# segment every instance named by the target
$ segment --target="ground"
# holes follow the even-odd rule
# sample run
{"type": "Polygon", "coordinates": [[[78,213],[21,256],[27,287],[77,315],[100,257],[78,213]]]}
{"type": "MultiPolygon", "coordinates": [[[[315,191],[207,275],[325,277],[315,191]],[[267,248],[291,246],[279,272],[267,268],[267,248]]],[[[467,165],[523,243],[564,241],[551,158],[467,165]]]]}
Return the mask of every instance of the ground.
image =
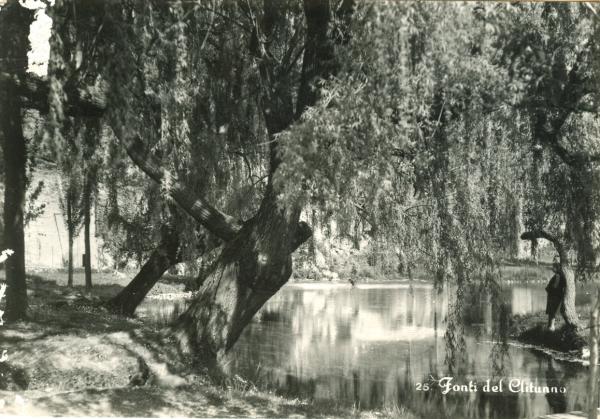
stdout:
{"type": "MultiPolygon", "coordinates": [[[[70,290],[65,287],[66,277],[63,273],[40,273],[29,278],[30,320],[0,327],[0,349],[7,349],[8,360],[0,365],[0,413],[27,416],[126,416],[149,417],[176,416],[211,417],[319,417],[414,417],[402,410],[371,412],[353,410],[347,407],[331,405],[320,405],[307,401],[285,398],[258,389],[240,377],[227,378],[217,376],[200,367],[193,366],[169,344],[165,334],[137,319],[130,319],[110,314],[98,305],[99,299],[115,293],[129,278],[106,274],[95,275],[95,288],[90,294],[80,287],[70,290]]],[[[160,294],[183,291],[183,283],[160,282],[151,293],[160,294]]],[[[75,284],[82,283],[81,275],[76,275],[75,284]]]]}
{"type": "MultiPolygon", "coordinates": [[[[582,330],[577,331],[565,325],[564,321],[560,315],[556,318],[557,328],[553,333],[547,329],[548,316],[543,312],[539,312],[523,315],[515,315],[510,319],[509,338],[537,347],[549,349],[553,351],[564,353],[573,358],[580,359],[587,344],[587,337],[589,333],[589,319],[592,306],[588,303],[582,305],[578,304],[577,308],[582,330]]],[[[520,283],[532,280],[542,280],[545,284],[551,275],[550,268],[551,264],[547,262],[538,264],[519,261],[514,264],[507,264],[502,267],[503,275],[511,279],[512,283],[520,283]]]]}
{"type": "Polygon", "coordinates": [[[584,329],[577,331],[563,323],[559,323],[559,327],[554,331],[547,330],[547,315],[544,313],[536,313],[520,316],[513,316],[512,323],[510,334],[512,338],[521,342],[539,347],[547,348],[554,351],[566,353],[575,359],[581,359],[587,346],[586,336],[589,331],[586,326],[589,324],[589,307],[585,306],[579,308],[580,322],[584,329]]]}

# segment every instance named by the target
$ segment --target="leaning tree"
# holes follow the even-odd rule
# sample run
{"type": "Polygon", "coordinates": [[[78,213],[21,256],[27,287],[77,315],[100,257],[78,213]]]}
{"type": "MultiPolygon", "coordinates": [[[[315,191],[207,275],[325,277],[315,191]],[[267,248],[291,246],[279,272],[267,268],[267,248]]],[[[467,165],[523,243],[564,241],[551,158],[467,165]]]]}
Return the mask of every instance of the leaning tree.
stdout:
{"type": "MultiPolygon", "coordinates": [[[[104,55],[97,59],[95,90],[66,80],[61,72],[50,74],[49,97],[45,97],[43,83],[39,90],[29,89],[25,94],[35,98],[42,107],[48,102],[57,122],[67,113],[101,113],[135,165],[161,186],[162,191],[197,222],[223,242],[220,252],[201,288],[188,309],[175,323],[175,334],[182,346],[214,357],[224,354],[235,342],[256,311],[289,279],[292,267],[291,255],[311,234],[310,226],[300,220],[302,206],[300,202],[282,198],[274,179],[281,164],[280,134],[300,119],[308,107],[314,105],[319,97],[318,80],[332,76],[336,72],[335,47],[347,41],[347,26],[354,4],[346,0],[335,8],[326,0],[307,0],[302,4],[281,4],[266,1],[263,6],[225,3],[218,13],[187,3],[138,2],[120,3],[103,8],[105,19],[95,25],[103,36],[96,49],[104,55]],[[266,177],[263,192],[254,215],[242,221],[222,212],[210,203],[200,185],[195,181],[193,167],[202,161],[186,161],[186,148],[205,138],[189,138],[189,117],[199,96],[189,94],[211,80],[198,58],[210,42],[214,21],[221,18],[228,20],[231,37],[244,40],[244,52],[251,61],[257,104],[265,133],[263,164],[266,177]],[[188,163],[191,170],[182,170],[181,162],[188,163]],[[174,157],[165,165],[164,155],[174,157]],[[90,91],[100,91],[100,95],[89,95],[90,91]]],[[[101,7],[97,2],[81,2],[78,7],[101,7]]],[[[56,11],[68,4],[73,7],[73,2],[56,2],[56,11]]]]}

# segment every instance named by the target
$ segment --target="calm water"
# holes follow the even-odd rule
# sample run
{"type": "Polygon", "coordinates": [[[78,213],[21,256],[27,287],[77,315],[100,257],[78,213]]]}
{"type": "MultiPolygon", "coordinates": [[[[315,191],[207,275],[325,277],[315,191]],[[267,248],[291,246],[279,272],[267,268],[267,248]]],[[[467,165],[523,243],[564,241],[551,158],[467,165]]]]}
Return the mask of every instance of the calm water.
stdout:
{"type": "MultiPolygon", "coordinates": [[[[309,284],[288,285],[267,303],[248,327],[232,352],[229,370],[256,383],[259,387],[275,389],[281,394],[319,401],[340,403],[367,409],[404,405],[419,415],[432,418],[527,418],[548,413],[585,409],[587,379],[585,368],[577,364],[555,361],[545,354],[510,344],[501,343],[498,304],[494,305],[487,296],[473,297],[464,334],[455,333],[456,340],[449,339],[446,332],[453,327],[446,322],[452,313],[452,302],[447,299],[453,292],[437,293],[430,284],[412,283],[360,285],[353,288],[349,285],[309,284]],[[445,395],[435,386],[426,392],[418,390],[419,383],[428,383],[445,376],[453,377],[453,384],[468,384],[470,380],[478,387],[477,392],[451,391],[445,395]],[[545,394],[508,391],[510,378],[541,386],[565,387],[566,393],[545,394]],[[503,392],[484,392],[482,387],[489,378],[494,385],[503,376],[503,392]]],[[[521,314],[545,310],[544,283],[526,286],[509,286],[503,290],[501,298],[508,313],[521,314]]],[[[581,292],[580,302],[585,302],[586,294],[581,292]]]]}

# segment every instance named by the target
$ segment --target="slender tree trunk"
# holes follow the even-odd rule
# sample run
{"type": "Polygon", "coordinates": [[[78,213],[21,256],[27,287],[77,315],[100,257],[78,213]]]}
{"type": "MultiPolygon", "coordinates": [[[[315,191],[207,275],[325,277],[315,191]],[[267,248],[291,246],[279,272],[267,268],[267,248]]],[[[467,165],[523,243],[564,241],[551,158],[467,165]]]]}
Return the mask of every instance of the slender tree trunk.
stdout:
{"type": "Polygon", "coordinates": [[[596,302],[590,316],[590,335],[589,339],[590,353],[590,363],[589,382],[588,386],[589,390],[588,395],[588,419],[597,419],[598,415],[598,353],[599,349],[598,344],[599,334],[599,326],[598,321],[600,309],[600,287],[597,291],[596,302]]]}
{"type": "Polygon", "coordinates": [[[67,211],[68,249],[68,287],[73,287],[73,253],[74,231],[73,227],[72,206],[71,198],[69,195],[67,198],[67,211]]]}
{"type": "Polygon", "coordinates": [[[88,290],[92,288],[91,256],[90,228],[91,220],[92,182],[91,175],[88,173],[86,177],[83,195],[84,226],[84,246],[85,256],[84,260],[85,282],[85,286],[88,290]]]}
{"type": "Polygon", "coordinates": [[[360,250],[360,243],[361,239],[360,232],[360,224],[357,217],[354,221],[353,224],[353,248],[357,250],[360,250]]]}
{"type": "Polygon", "coordinates": [[[177,232],[170,229],[168,233],[164,235],[159,247],[153,251],[149,258],[135,277],[122,291],[108,302],[107,305],[110,311],[127,316],[133,316],[136,309],[156,283],[168,269],[180,261],[178,253],[179,247],[179,238],[177,232]]]}
{"type": "Polygon", "coordinates": [[[516,260],[520,259],[521,255],[520,248],[520,233],[522,229],[522,222],[521,217],[522,209],[521,198],[518,196],[512,198],[511,203],[512,203],[511,208],[512,213],[510,229],[510,253],[512,258],[516,260]]]}
{"type": "MultiPolygon", "coordinates": [[[[25,318],[27,313],[27,291],[25,273],[24,216],[26,185],[26,172],[27,152],[22,126],[22,111],[21,102],[16,87],[10,83],[2,83],[0,87],[0,135],[3,149],[5,177],[4,216],[4,245],[16,253],[5,262],[7,284],[5,317],[8,322],[25,318]]],[[[0,70],[15,75],[18,79],[24,80],[28,61],[27,56],[29,27],[33,19],[33,12],[21,6],[18,1],[9,1],[0,12],[0,70]]]]}

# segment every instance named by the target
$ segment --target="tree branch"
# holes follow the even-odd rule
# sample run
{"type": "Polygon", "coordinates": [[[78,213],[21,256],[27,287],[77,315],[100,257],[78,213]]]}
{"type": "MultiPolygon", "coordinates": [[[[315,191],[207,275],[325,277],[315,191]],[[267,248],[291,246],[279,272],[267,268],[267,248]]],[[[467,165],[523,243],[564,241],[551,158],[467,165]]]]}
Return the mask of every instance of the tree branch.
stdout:
{"type": "Polygon", "coordinates": [[[561,266],[568,266],[568,261],[566,251],[562,242],[557,236],[552,235],[544,230],[539,230],[534,230],[525,232],[521,234],[520,238],[523,240],[534,240],[542,238],[547,240],[551,242],[554,246],[559,255],[561,266]]]}
{"type": "Polygon", "coordinates": [[[138,137],[125,137],[122,132],[113,127],[116,137],[126,149],[128,155],[137,166],[153,180],[163,186],[179,206],[199,223],[216,236],[225,241],[232,240],[242,227],[235,218],[228,215],[211,206],[206,200],[196,195],[195,191],[176,179],[172,179],[170,173],[162,168],[153,155],[149,153],[142,140],[138,137]]]}
{"type": "MultiPolygon", "coordinates": [[[[177,180],[172,180],[168,173],[164,171],[153,155],[149,154],[144,144],[139,137],[131,138],[124,136],[122,130],[117,128],[115,123],[111,125],[117,138],[126,149],[127,153],[135,164],[152,179],[166,187],[170,195],[181,207],[185,211],[208,230],[225,241],[231,240],[241,228],[240,224],[232,217],[212,207],[206,200],[197,196],[193,190],[177,180]]],[[[73,116],[99,117],[104,115],[107,107],[106,93],[106,87],[101,84],[97,86],[87,86],[83,88],[72,88],[67,90],[68,103],[67,112],[73,116]]],[[[49,87],[46,79],[27,73],[27,79],[22,83],[17,79],[5,73],[0,73],[0,83],[14,83],[18,88],[22,96],[26,98],[26,106],[38,110],[43,113],[48,112],[48,103],[49,87]]]]}
{"type": "Polygon", "coordinates": [[[298,224],[295,237],[293,238],[291,246],[292,252],[294,251],[311,237],[313,233],[311,228],[306,222],[301,221],[298,224]]]}

